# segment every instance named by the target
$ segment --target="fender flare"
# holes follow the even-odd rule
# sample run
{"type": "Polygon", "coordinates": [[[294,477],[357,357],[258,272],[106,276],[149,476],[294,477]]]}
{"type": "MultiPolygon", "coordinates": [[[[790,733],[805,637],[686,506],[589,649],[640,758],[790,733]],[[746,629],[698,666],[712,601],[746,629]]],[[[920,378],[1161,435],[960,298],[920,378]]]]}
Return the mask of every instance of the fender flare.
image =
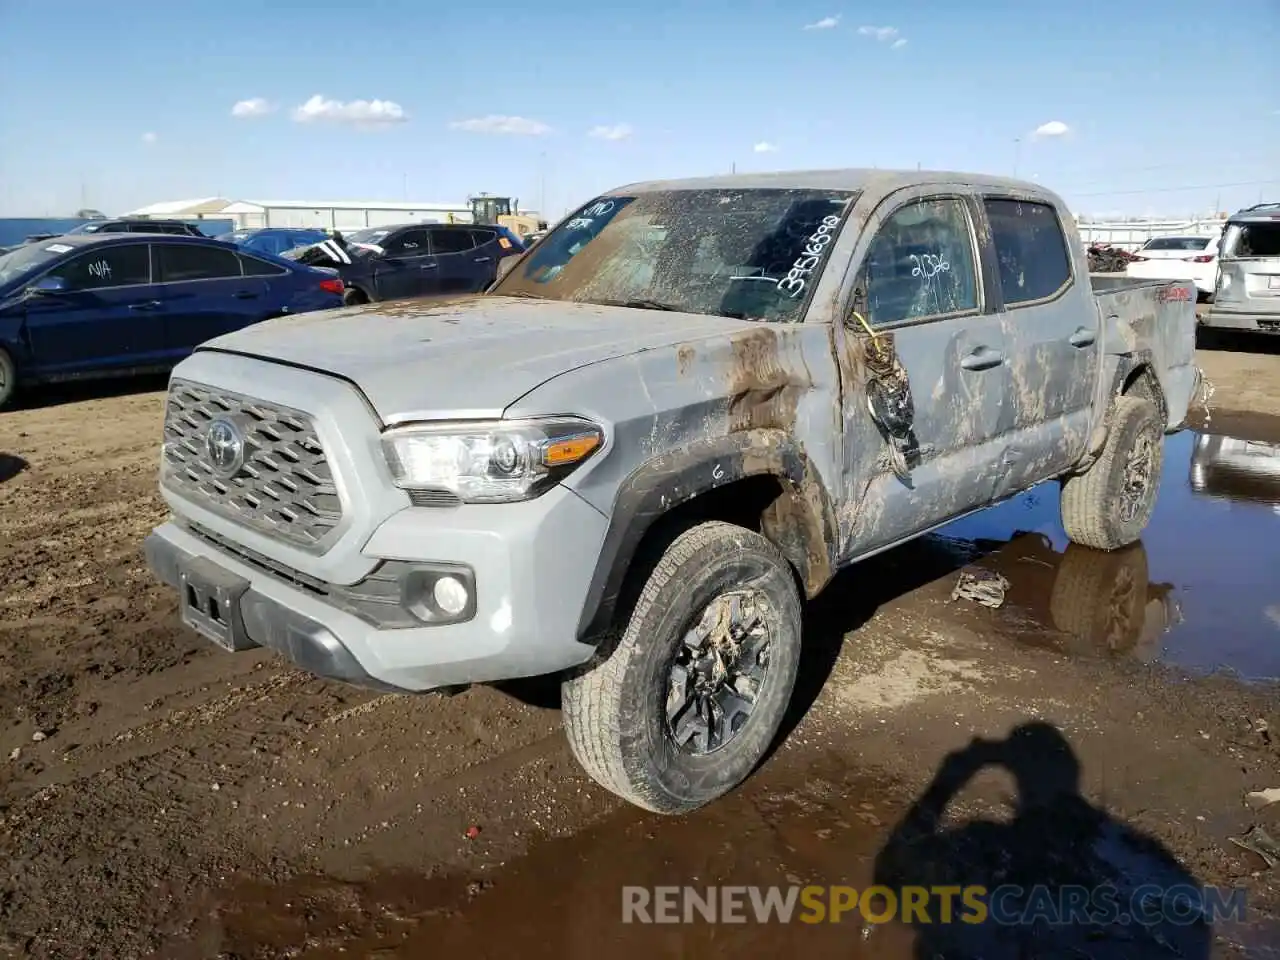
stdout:
{"type": "Polygon", "coordinates": [[[579,620],[578,635],[584,642],[603,633],[612,622],[630,568],[641,543],[655,523],[674,509],[712,491],[754,476],[774,476],[783,492],[767,507],[761,518],[762,531],[792,563],[807,596],[814,596],[830,581],[836,566],[837,522],[831,499],[810,459],[796,442],[779,429],[760,429],[697,441],[648,460],[621,482],[614,500],[609,523],[579,620]]]}

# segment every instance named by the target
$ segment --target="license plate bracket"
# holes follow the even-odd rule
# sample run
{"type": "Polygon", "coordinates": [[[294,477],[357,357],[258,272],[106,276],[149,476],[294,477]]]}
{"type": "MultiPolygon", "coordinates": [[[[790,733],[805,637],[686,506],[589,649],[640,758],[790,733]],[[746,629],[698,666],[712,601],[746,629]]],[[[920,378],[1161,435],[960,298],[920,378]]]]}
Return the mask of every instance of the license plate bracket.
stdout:
{"type": "Polygon", "coordinates": [[[198,556],[184,559],[179,566],[180,592],[180,610],[182,622],[229,653],[252,649],[258,645],[248,637],[240,610],[240,600],[249,588],[249,581],[226,570],[207,558],[198,556]]]}

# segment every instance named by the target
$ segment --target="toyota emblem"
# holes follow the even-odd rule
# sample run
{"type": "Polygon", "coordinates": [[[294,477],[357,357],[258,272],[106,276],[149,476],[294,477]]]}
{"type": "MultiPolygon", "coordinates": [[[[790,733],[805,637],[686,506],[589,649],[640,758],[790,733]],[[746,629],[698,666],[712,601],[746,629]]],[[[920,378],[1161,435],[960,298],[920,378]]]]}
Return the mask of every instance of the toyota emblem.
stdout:
{"type": "Polygon", "coordinates": [[[210,424],[206,437],[206,449],[210,465],[217,474],[227,478],[234,476],[244,463],[245,443],[243,435],[235,423],[227,419],[217,419],[210,424]]]}

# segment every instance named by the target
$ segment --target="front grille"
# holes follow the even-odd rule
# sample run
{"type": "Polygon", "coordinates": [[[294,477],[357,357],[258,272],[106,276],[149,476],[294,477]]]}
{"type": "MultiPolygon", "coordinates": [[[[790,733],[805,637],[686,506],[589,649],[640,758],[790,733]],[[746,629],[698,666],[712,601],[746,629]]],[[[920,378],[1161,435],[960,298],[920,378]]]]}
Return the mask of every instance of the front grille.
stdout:
{"type": "Polygon", "coordinates": [[[310,417],[302,412],[176,378],[170,384],[164,428],[165,483],[173,490],[232,520],[313,552],[323,549],[343,514],[331,468],[310,417]],[[216,420],[229,420],[243,438],[243,463],[229,476],[219,473],[211,463],[208,445],[209,426],[216,420]]]}

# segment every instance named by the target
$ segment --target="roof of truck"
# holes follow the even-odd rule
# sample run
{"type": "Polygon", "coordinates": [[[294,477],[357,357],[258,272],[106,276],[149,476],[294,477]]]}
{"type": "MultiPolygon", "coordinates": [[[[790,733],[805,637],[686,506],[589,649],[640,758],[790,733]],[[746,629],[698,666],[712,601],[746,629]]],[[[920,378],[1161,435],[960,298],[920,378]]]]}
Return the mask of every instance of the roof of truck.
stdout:
{"type": "Polygon", "coordinates": [[[937,183],[961,183],[995,190],[1052,196],[1052,192],[1035,182],[996,176],[963,172],[922,170],[900,170],[869,168],[847,168],[819,170],[732,174],[683,179],[639,182],[625,185],[607,192],[614,194],[670,190],[709,189],[820,189],[858,191],[871,189],[883,193],[920,184],[937,183]]]}

